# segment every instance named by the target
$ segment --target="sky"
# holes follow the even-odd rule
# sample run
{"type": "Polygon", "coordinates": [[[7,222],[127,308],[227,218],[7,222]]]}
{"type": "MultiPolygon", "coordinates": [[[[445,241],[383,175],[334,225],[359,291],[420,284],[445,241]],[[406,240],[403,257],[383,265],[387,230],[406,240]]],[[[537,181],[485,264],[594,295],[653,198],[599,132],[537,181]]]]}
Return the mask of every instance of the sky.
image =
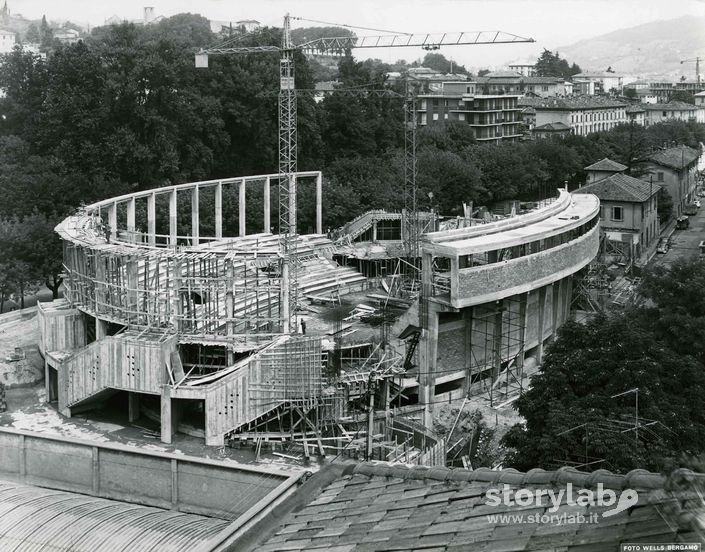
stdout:
{"type": "MultiPolygon", "coordinates": [[[[157,15],[169,16],[185,12],[198,13],[210,19],[231,21],[254,19],[265,25],[280,26],[285,12],[306,19],[376,29],[367,31],[355,29],[357,36],[381,34],[374,30],[416,33],[498,30],[535,39],[533,44],[446,47],[439,52],[469,68],[498,67],[507,62],[534,61],[544,48],[554,51],[578,41],[612,31],[653,21],[672,19],[689,15],[705,16],[705,0],[345,0],[134,0],[109,1],[95,0],[7,0],[10,10],[31,19],[38,19],[45,14],[49,20],[69,20],[99,25],[113,15],[128,19],[141,19],[144,6],[153,6],[157,15]]],[[[386,62],[421,59],[426,52],[418,48],[359,50],[355,52],[356,58],[377,57],[386,62]]],[[[291,26],[314,26],[318,24],[295,20],[291,26]]]]}

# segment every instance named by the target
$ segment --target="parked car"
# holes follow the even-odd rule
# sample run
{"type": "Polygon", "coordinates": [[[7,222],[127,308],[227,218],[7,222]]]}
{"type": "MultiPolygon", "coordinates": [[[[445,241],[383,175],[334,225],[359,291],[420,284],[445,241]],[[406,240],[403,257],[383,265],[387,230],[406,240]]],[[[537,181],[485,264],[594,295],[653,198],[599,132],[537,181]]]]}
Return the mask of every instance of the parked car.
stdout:
{"type": "Polygon", "coordinates": [[[664,254],[668,252],[668,240],[665,238],[661,238],[659,241],[656,251],[657,254],[664,254]]]}
{"type": "Polygon", "coordinates": [[[692,204],[687,204],[684,208],[683,213],[686,215],[692,216],[697,214],[698,210],[698,206],[696,204],[690,203],[692,204]]]}
{"type": "Polygon", "coordinates": [[[687,229],[689,226],[689,217],[684,215],[683,215],[679,217],[678,217],[676,225],[677,230],[678,229],[687,229]]]}

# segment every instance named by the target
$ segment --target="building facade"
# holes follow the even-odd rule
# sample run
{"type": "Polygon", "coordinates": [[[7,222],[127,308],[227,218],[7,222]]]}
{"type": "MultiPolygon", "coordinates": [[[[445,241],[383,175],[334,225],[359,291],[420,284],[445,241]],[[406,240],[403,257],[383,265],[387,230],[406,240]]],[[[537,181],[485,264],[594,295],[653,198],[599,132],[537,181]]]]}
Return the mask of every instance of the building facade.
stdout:
{"type": "Polygon", "coordinates": [[[689,121],[696,122],[697,118],[698,109],[695,105],[679,101],[666,103],[644,104],[644,108],[646,111],[644,124],[647,126],[662,122],[677,120],[688,122],[689,121]]]}
{"type": "Polygon", "coordinates": [[[15,38],[15,34],[13,31],[5,30],[0,30],[0,54],[9,53],[12,51],[16,43],[15,38]]]}
{"type": "Polygon", "coordinates": [[[686,205],[691,203],[695,200],[697,183],[697,169],[700,152],[686,146],[677,146],[655,152],[650,156],[646,167],[649,171],[648,175],[651,181],[665,189],[670,196],[673,203],[673,215],[677,217],[682,215],[686,205]]]}
{"type": "Polygon", "coordinates": [[[603,159],[584,168],[586,172],[586,182],[588,185],[599,181],[619,173],[623,173],[628,167],[624,165],[606,158],[603,159]]]}
{"type": "Polygon", "coordinates": [[[571,133],[579,135],[585,135],[595,132],[609,130],[620,124],[628,122],[626,112],[627,104],[613,99],[600,97],[580,96],[581,97],[549,98],[537,100],[526,98],[521,98],[520,105],[533,107],[536,112],[536,126],[541,126],[550,123],[562,123],[571,128],[571,133]]]}
{"type": "Polygon", "coordinates": [[[600,73],[584,72],[573,76],[574,81],[589,82],[594,83],[593,94],[601,94],[616,93],[621,94],[623,86],[623,76],[609,72],[600,73]]]}
{"type": "Polygon", "coordinates": [[[486,391],[494,405],[501,404],[514,387],[520,387],[528,382],[525,371],[541,362],[544,345],[553,339],[558,329],[569,318],[573,276],[593,260],[599,249],[599,199],[589,194],[575,195],[561,190],[559,197],[550,203],[529,212],[495,222],[450,231],[429,233],[422,236],[422,285],[428,300],[423,316],[425,328],[418,346],[420,366],[426,367],[419,375],[419,403],[430,406],[441,396],[461,397],[486,391]]]}
{"type": "Polygon", "coordinates": [[[450,121],[463,121],[471,127],[478,142],[516,141],[522,136],[521,127],[521,110],[517,104],[518,96],[505,94],[488,94],[478,93],[477,83],[465,82],[445,82],[440,94],[429,94],[419,95],[417,101],[417,121],[419,125],[440,124],[450,121]]]}
{"type": "Polygon", "coordinates": [[[593,194],[600,199],[600,232],[609,243],[606,252],[642,264],[647,260],[649,252],[657,244],[659,235],[658,204],[658,185],[625,175],[620,172],[615,172],[610,175],[595,181],[579,189],[575,193],[593,194]]]}

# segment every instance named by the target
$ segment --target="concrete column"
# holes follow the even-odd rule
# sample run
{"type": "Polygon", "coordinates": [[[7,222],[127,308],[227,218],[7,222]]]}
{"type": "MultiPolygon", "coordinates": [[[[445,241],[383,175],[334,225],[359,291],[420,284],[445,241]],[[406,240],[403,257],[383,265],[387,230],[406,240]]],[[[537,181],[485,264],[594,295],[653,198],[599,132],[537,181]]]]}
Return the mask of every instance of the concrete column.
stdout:
{"type": "Polygon", "coordinates": [[[530,292],[520,295],[519,312],[519,318],[521,322],[521,326],[519,331],[520,349],[515,362],[517,368],[517,372],[521,389],[523,390],[523,370],[525,357],[526,329],[529,322],[528,317],[528,304],[530,292]]]}
{"type": "Polygon", "coordinates": [[[436,360],[438,356],[438,313],[431,303],[429,306],[429,311],[426,316],[426,327],[421,330],[421,339],[419,342],[419,403],[424,404],[423,419],[423,424],[430,429],[431,425],[431,407],[434,397],[434,383],[436,372],[436,360]]]}
{"type": "Polygon", "coordinates": [[[222,182],[219,181],[215,188],[215,238],[222,238],[222,182]]]}
{"type": "Polygon", "coordinates": [[[472,339],[473,315],[474,307],[467,307],[462,310],[462,314],[464,322],[464,366],[466,373],[464,391],[466,395],[469,393],[470,389],[472,373],[472,339]]]}
{"type": "Polygon", "coordinates": [[[199,213],[199,189],[196,185],[192,190],[191,207],[191,245],[199,245],[200,220],[199,213]]]}
{"type": "Polygon", "coordinates": [[[111,203],[108,208],[108,223],[110,230],[110,236],[111,240],[116,239],[117,235],[117,203],[111,203]]]}
{"type": "Polygon", "coordinates": [[[136,226],[135,216],[136,206],[136,202],[134,196],[128,200],[127,205],[127,241],[133,243],[137,243],[136,226]]]}
{"type": "Polygon", "coordinates": [[[322,173],[318,172],[316,179],[316,233],[321,234],[323,233],[322,214],[322,173]]]}
{"type": "Polygon", "coordinates": [[[172,443],[173,439],[172,410],[171,387],[167,386],[162,386],[161,403],[161,414],[160,418],[161,424],[161,441],[164,443],[172,443]]]}
{"type": "Polygon", "coordinates": [[[545,312],[547,293],[547,286],[544,286],[539,289],[538,312],[538,343],[536,355],[538,363],[541,363],[543,358],[543,342],[545,319],[545,312]]]}
{"type": "Polygon", "coordinates": [[[45,391],[46,403],[50,403],[52,399],[51,378],[51,369],[48,364],[48,363],[45,357],[44,362],[45,384],[45,391]]]}
{"type": "Polygon", "coordinates": [[[239,214],[238,218],[239,226],[239,236],[246,236],[246,182],[244,178],[239,181],[239,198],[238,202],[239,206],[239,214]]]}
{"type": "Polygon", "coordinates": [[[496,311],[494,315],[493,332],[493,364],[491,370],[491,374],[490,407],[494,407],[495,397],[494,399],[495,388],[495,384],[499,375],[501,370],[502,352],[503,317],[503,299],[495,302],[496,311]]]}
{"type": "Polygon", "coordinates": [[[263,198],[264,208],[264,227],[263,231],[266,233],[272,232],[271,223],[271,185],[269,176],[265,178],[263,198]]]}
{"type": "Polygon", "coordinates": [[[147,216],[148,222],[147,226],[148,238],[148,243],[151,247],[156,245],[156,193],[152,192],[147,199],[147,216]]]}
{"type": "Polygon", "coordinates": [[[95,329],[96,341],[100,341],[100,340],[105,338],[107,335],[108,322],[97,318],[95,320],[95,329]]]}
{"type": "Polygon", "coordinates": [[[177,233],[178,229],[177,226],[177,191],[174,189],[172,189],[169,194],[169,245],[173,247],[177,246],[177,233]]]}
{"type": "Polygon", "coordinates": [[[140,415],[139,397],[139,393],[133,392],[128,392],[128,420],[130,423],[134,422],[138,420],[140,415]]]}
{"type": "Polygon", "coordinates": [[[554,341],[556,336],[556,332],[560,324],[559,323],[560,305],[563,295],[562,293],[563,279],[558,282],[554,282],[552,286],[552,325],[551,327],[552,331],[550,341],[554,341]]]}
{"type": "Polygon", "coordinates": [[[372,241],[375,242],[377,241],[377,221],[374,221],[372,227],[372,241]]]}

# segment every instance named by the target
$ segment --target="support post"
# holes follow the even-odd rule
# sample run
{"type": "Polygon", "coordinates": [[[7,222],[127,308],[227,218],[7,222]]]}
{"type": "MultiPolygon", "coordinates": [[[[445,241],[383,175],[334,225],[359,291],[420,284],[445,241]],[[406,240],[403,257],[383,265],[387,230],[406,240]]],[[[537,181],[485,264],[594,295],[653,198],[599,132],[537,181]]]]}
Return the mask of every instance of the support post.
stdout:
{"type": "Polygon", "coordinates": [[[156,193],[152,192],[147,199],[147,211],[148,225],[147,229],[148,235],[148,244],[154,247],[156,244],[156,193]]]}
{"type": "Polygon", "coordinates": [[[322,214],[322,173],[318,171],[316,178],[316,233],[321,234],[323,233],[322,214]]]}
{"type": "Polygon", "coordinates": [[[161,414],[160,418],[161,424],[161,442],[169,444],[173,441],[172,407],[171,394],[171,387],[167,386],[162,386],[161,403],[161,414]]]}
{"type": "Polygon", "coordinates": [[[238,198],[239,214],[238,218],[239,226],[239,236],[246,236],[246,181],[243,177],[239,183],[239,200],[238,198]]]}
{"type": "Polygon", "coordinates": [[[547,293],[546,285],[539,289],[538,312],[538,329],[537,333],[538,337],[537,356],[537,360],[539,364],[542,362],[543,356],[544,327],[545,323],[545,312],[547,293]]]}
{"type": "Polygon", "coordinates": [[[113,240],[117,238],[117,204],[118,203],[114,202],[109,205],[108,210],[108,223],[110,231],[110,239],[113,240]]]}
{"type": "Polygon", "coordinates": [[[264,187],[263,199],[264,207],[264,222],[264,226],[263,230],[265,233],[269,233],[272,231],[271,222],[271,185],[270,178],[268,175],[265,180],[264,187]]]}
{"type": "Polygon", "coordinates": [[[49,366],[45,355],[44,362],[45,384],[45,391],[46,403],[50,403],[52,399],[51,372],[50,373],[51,368],[49,366]]]}
{"type": "Polygon", "coordinates": [[[200,227],[199,206],[199,189],[197,185],[192,189],[191,208],[191,237],[192,235],[191,245],[195,246],[199,245],[199,231],[200,227]]]}
{"type": "Polygon", "coordinates": [[[171,493],[171,510],[179,510],[178,475],[178,459],[171,459],[171,472],[172,476],[171,493]]]}
{"type": "Polygon", "coordinates": [[[176,189],[172,189],[169,194],[169,246],[174,247],[177,245],[177,193],[176,189]]]}
{"type": "Polygon", "coordinates": [[[130,423],[134,422],[138,420],[140,415],[139,397],[139,393],[133,392],[128,392],[128,420],[130,423]]]}
{"type": "Polygon", "coordinates": [[[134,197],[131,197],[127,203],[127,241],[131,243],[137,243],[138,241],[136,231],[136,201],[134,197]]]}
{"type": "Polygon", "coordinates": [[[215,191],[215,237],[219,239],[222,238],[223,221],[222,204],[222,181],[220,181],[216,184],[215,191]]]}

